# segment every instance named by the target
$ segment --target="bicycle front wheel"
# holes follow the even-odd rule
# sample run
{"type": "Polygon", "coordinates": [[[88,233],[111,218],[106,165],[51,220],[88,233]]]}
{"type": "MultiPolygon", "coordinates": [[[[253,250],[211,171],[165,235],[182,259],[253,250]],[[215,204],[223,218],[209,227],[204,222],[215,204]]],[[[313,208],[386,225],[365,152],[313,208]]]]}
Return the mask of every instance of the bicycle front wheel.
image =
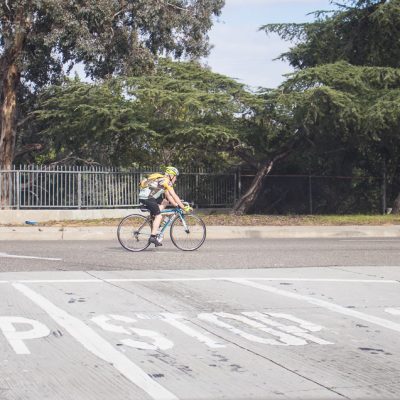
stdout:
{"type": "Polygon", "coordinates": [[[138,214],[133,214],[124,218],[120,223],[118,227],[117,234],[118,240],[122,247],[129,251],[137,252],[146,249],[149,245],[149,239],[151,232],[151,228],[150,219],[138,214]]]}
{"type": "Polygon", "coordinates": [[[206,238],[206,227],[203,221],[198,217],[194,215],[190,214],[184,214],[186,215],[176,217],[172,224],[170,232],[171,239],[174,245],[181,250],[186,251],[193,251],[199,248],[204,242],[206,238]]]}

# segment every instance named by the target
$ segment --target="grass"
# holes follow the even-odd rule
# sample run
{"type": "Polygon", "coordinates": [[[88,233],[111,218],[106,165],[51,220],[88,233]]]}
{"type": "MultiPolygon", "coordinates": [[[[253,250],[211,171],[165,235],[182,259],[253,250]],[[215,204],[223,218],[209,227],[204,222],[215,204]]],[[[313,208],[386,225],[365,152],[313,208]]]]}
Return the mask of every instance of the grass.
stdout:
{"type": "MultiPolygon", "coordinates": [[[[203,219],[207,226],[213,226],[217,225],[224,226],[334,226],[357,225],[400,225],[400,215],[289,215],[285,216],[269,215],[252,215],[236,216],[226,213],[221,213],[207,214],[198,213],[203,219]]],[[[49,226],[60,227],[64,226],[79,227],[102,226],[117,226],[121,219],[103,219],[101,220],[65,221],[51,221],[44,223],[39,223],[38,226],[49,226]]]]}

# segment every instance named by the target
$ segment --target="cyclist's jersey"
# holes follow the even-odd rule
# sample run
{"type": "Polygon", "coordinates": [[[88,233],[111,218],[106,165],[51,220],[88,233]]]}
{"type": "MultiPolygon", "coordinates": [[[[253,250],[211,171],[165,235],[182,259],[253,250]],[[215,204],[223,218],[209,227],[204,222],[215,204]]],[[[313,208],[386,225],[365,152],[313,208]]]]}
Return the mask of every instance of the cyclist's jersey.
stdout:
{"type": "Polygon", "coordinates": [[[151,198],[157,199],[166,191],[171,190],[173,186],[171,182],[168,178],[163,175],[158,173],[155,173],[150,175],[145,179],[140,182],[140,186],[139,199],[145,200],[151,198]]]}

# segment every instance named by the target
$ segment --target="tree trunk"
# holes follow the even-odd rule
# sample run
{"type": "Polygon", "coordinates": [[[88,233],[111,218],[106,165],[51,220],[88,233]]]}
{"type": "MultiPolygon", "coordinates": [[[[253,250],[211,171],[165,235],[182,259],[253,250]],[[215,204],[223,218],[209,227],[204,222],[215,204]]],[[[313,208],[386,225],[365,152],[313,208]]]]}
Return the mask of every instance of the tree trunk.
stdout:
{"type": "MultiPolygon", "coordinates": [[[[0,60],[1,98],[2,103],[0,113],[0,170],[11,170],[14,155],[16,135],[17,90],[20,83],[20,72],[19,65],[27,32],[27,28],[30,22],[30,18],[25,16],[23,7],[22,6],[17,10],[15,24],[16,26],[15,33],[8,35],[4,40],[6,44],[4,52],[0,60]]],[[[0,208],[9,205],[9,198],[11,191],[11,173],[4,173],[0,175],[0,208]]]]}
{"type": "MultiPolygon", "coordinates": [[[[1,106],[1,119],[0,124],[1,128],[0,141],[0,170],[7,171],[11,169],[14,156],[16,133],[16,92],[19,81],[19,73],[16,63],[12,63],[5,68],[4,69],[4,76],[2,84],[2,95],[3,103],[1,106]]],[[[9,206],[12,188],[11,187],[12,184],[11,173],[7,172],[0,173],[0,208],[4,208],[9,206]]]]}
{"type": "MultiPolygon", "coordinates": [[[[276,161],[283,159],[289,155],[294,147],[294,143],[292,143],[289,149],[278,155],[271,160],[263,163],[261,165],[258,169],[258,171],[250,187],[247,191],[238,201],[233,208],[233,213],[237,215],[242,215],[248,213],[254,205],[261,190],[263,185],[263,181],[265,177],[269,174],[273,167],[276,161]]],[[[250,161],[253,166],[254,162],[246,156],[248,162],[250,161]]],[[[238,154],[241,158],[245,159],[242,154],[238,154]]]]}
{"type": "Polygon", "coordinates": [[[392,214],[400,214],[400,193],[399,193],[394,202],[392,209],[392,214]]]}
{"type": "Polygon", "coordinates": [[[10,169],[11,167],[14,156],[16,133],[16,94],[19,81],[19,72],[15,62],[9,65],[5,68],[2,86],[2,95],[3,103],[1,107],[1,123],[0,146],[0,167],[3,169],[10,169]]]}
{"type": "Polygon", "coordinates": [[[269,161],[263,165],[258,171],[252,182],[250,187],[247,191],[238,201],[235,205],[233,209],[233,213],[237,215],[242,215],[248,213],[253,206],[262,188],[263,181],[265,176],[269,173],[273,165],[273,161],[269,161]]]}

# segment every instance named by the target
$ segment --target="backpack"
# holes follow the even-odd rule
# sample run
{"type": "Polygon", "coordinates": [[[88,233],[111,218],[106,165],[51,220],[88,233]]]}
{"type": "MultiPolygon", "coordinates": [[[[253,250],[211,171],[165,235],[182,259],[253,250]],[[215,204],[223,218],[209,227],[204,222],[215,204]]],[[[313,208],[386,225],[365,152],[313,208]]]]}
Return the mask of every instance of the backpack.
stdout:
{"type": "Polygon", "coordinates": [[[139,187],[140,185],[140,189],[145,189],[147,188],[156,180],[164,177],[164,175],[159,173],[154,173],[152,174],[151,174],[146,178],[141,181],[139,187]]]}

